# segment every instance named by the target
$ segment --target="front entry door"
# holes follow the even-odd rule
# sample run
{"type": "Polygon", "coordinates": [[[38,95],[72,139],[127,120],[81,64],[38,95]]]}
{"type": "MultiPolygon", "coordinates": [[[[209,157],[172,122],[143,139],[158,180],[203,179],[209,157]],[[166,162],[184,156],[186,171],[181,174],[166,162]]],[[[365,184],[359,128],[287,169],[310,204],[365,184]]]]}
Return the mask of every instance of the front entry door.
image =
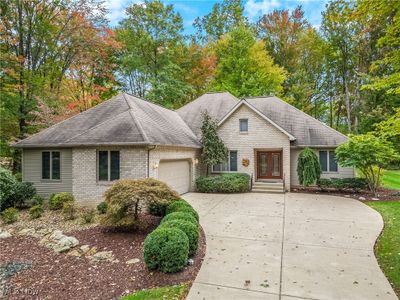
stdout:
{"type": "Polygon", "coordinates": [[[258,151],[257,154],[257,178],[262,179],[282,179],[282,151],[258,151]]]}

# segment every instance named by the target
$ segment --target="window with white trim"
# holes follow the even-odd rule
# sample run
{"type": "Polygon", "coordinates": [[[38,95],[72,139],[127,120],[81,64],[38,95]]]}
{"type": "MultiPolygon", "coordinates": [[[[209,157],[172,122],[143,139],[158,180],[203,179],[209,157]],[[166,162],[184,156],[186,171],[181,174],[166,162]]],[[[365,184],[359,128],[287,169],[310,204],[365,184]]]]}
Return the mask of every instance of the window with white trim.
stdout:
{"type": "Polygon", "coordinates": [[[239,119],[239,126],[240,132],[248,132],[248,119],[239,119]]]}
{"type": "Polygon", "coordinates": [[[61,158],[60,151],[43,151],[42,154],[42,179],[47,180],[60,180],[61,178],[61,158]]]}
{"type": "Polygon", "coordinates": [[[111,181],[120,179],[120,152],[118,151],[100,150],[102,151],[98,151],[98,180],[101,181],[111,181]]]}
{"type": "Polygon", "coordinates": [[[319,160],[322,172],[338,172],[338,166],[337,164],[335,151],[327,150],[322,150],[320,151],[319,152],[319,160]]]}
{"type": "Polygon", "coordinates": [[[237,151],[229,151],[228,157],[226,161],[224,163],[212,166],[212,172],[216,173],[221,172],[236,172],[238,167],[237,158],[237,151]]]}

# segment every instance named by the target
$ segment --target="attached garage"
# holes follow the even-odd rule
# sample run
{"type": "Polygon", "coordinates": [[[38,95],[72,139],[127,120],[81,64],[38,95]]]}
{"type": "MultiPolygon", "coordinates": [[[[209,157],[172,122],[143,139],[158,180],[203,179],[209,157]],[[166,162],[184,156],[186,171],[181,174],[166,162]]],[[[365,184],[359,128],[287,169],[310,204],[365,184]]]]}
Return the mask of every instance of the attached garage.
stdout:
{"type": "Polygon", "coordinates": [[[169,185],[179,193],[181,194],[189,192],[190,188],[191,176],[190,164],[188,160],[169,160],[167,161],[160,161],[158,172],[158,179],[165,182],[169,185]]]}

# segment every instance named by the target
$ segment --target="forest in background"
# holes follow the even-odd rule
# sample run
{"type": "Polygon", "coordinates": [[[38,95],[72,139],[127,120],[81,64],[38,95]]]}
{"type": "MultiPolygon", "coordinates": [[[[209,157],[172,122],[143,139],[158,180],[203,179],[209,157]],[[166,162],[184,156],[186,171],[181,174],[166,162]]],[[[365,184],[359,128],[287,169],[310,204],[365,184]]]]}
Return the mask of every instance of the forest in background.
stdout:
{"type": "Polygon", "coordinates": [[[148,1],[128,7],[125,18],[114,29],[109,26],[104,5],[100,0],[5,0],[0,2],[0,57],[0,112],[1,120],[0,137],[1,157],[19,156],[9,145],[53,124],[90,108],[122,90],[172,109],[179,108],[207,91],[228,91],[238,97],[269,95],[273,94],[343,133],[363,133],[375,130],[378,123],[399,115],[400,101],[400,6],[397,0],[334,0],[329,2],[323,12],[322,23],[318,29],[314,28],[306,18],[301,7],[291,10],[275,10],[263,16],[256,22],[249,22],[244,13],[244,6],[241,0],[226,0],[215,4],[210,13],[195,20],[196,35],[188,36],[183,34],[183,19],[172,6],[158,1],[148,1]]]}

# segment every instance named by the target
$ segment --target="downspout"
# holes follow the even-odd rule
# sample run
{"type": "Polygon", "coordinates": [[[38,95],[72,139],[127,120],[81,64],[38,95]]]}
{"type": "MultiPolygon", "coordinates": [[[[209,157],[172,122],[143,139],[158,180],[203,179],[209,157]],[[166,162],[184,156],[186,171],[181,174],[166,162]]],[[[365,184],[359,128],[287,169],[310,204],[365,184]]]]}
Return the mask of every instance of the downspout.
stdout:
{"type": "Polygon", "coordinates": [[[150,167],[149,162],[150,164],[150,151],[156,149],[157,147],[157,145],[154,145],[152,148],[148,147],[147,152],[147,178],[149,178],[150,167]]]}

